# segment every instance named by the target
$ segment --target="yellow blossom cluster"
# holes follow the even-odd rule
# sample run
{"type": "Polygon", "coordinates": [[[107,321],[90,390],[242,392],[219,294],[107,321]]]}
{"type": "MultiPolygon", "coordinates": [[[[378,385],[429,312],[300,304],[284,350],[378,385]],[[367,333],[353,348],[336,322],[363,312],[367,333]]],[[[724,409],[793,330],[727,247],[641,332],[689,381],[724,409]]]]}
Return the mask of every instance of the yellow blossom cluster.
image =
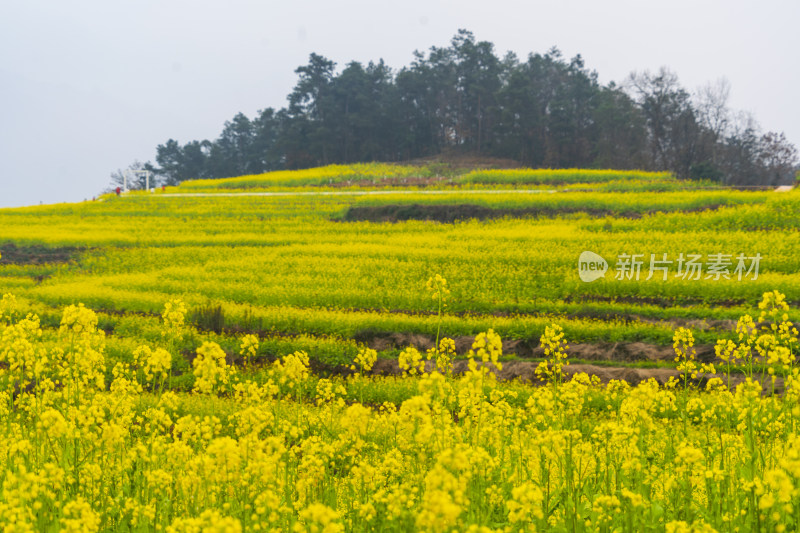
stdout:
{"type": "Polygon", "coordinates": [[[204,342],[202,346],[197,349],[195,358],[192,363],[195,379],[194,390],[201,393],[209,394],[228,384],[230,375],[235,369],[226,363],[226,354],[220,346],[214,342],[204,342]]]}
{"type": "MultiPolygon", "coordinates": [[[[541,386],[496,380],[494,372],[502,366],[502,339],[491,329],[474,337],[468,370],[461,375],[418,366],[425,358],[407,350],[408,364],[418,375],[385,379],[368,374],[378,355],[363,348],[352,363],[362,372],[356,377],[314,376],[307,353],[296,351],[253,373],[235,372],[220,344],[204,339],[191,365],[195,394],[172,391],[144,392],[141,385],[173,368],[175,355],[162,346],[132,345],[131,364],[110,360],[95,315],[84,306],[67,307],[58,330],[43,330],[37,317],[15,318],[0,327],[1,418],[5,430],[0,436],[0,523],[2,531],[136,531],[195,532],[281,531],[333,533],[356,531],[510,532],[552,530],[601,531],[797,531],[800,506],[800,376],[790,360],[790,372],[776,371],[780,391],[756,380],[763,374],[741,374],[745,360],[732,357],[731,387],[715,375],[704,385],[689,374],[678,391],[675,383],[607,381],[578,372],[541,386]]],[[[764,323],[721,347],[721,355],[739,353],[749,338],[772,334],[771,351],[793,345],[764,323]]],[[[552,366],[567,364],[566,335],[554,325],[540,339],[552,366]]],[[[678,364],[694,362],[692,333],[685,329],[675,334],[678,364]]],[[[756,340],[750,345],[756,365],[786,365],[758,351],[756,340]]],[[[439,349],[455,354],[451,340],[439,349]]]]}

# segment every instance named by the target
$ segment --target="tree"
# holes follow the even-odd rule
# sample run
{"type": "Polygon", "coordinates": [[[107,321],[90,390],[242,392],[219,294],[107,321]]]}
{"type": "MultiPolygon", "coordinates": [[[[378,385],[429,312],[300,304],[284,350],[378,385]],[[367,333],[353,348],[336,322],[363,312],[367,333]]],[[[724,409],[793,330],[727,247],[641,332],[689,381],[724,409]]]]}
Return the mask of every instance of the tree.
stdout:
{"type": "Polygon", "coordinates": [[[730,93],[730,82],[724,77],[700,87],[694,99],[697,116],[699,123],[711,134],[713,142],[717,142],[723,138],[728,129],[731,118],[728,102],[730,93]]]}
{"type": "Polygon", "coordinates": [[[556,168],[589,166],[593,159],[593,117],[599,90],[596,73],[587,71],[579,54],[568,63],[560,61],[560,53],[554,48],[547,58],[550,77],[551,96],[545,111],[546,124],[545,139],[545,165],[556,168]]]}
{"type": "Polygon", "coordinates": [[[159,171],[165,178],[166,185],[176,185],[182,181],[181,177],[185,174],[183,167],[182,149],[179,143],[173,139],[169,139],[165,144],[156,146],[156,163],[160,166],[159,171]]]}
{"type": "Polygon", "coordinates": [[[395,80],[399,97],[399,110],[403,133],[401,137],[400,146],[406,159],[439,153],[444,146],[444,140],[442,119],[438,110],[434,95],[433,80],[433,71],[421,52],[415,51],[414,55],[415,59],[411,66],[400,70],[395,80]]]}
{"type": "Polygon", "coordinates": [[[700,128],[700,141],[705,160],[699,163],[694,164],[690,172],[692,177],[715,180],[720,180],[724,177],[722,169],[724,165],[722,158],[725,152],[724,147],[724,139],[730,128],[731,114],[727,104],[730,92],[730,84],[726,78],[720,78],[714,82],[706,84],[697,90],[693,99],[693,103],[700,128]]]}
{"type": "Polygon", "coordinates": [[[459,77],[457,59],[453,47],[443,48],[431,47],[426,58],[421,52],[414,52],[415,59],[410,68],[403,69],[396,77],[404,107],[403,113],[415,130],[415,155],[436,154],[446,149],[460,145],[463,132],[459,120],[459,77]]]}
{"type": "Polygon", "coordinates": [[[332,139],[336,146],[333,156],[336,161],[349,162],[361,160],[372,150],[364,145],[372,142],[368,137],[368,123],[378,120],[376,107],[371,100],[371,81],[361,63],[355,61],[348,64],[338,77],[334,78],[333,83],[334,115],[331,119],[335,125],[335,133],[332,139]]]}
{"type": "Polygon", "coordinates": [[[382,60],[377,63],[370,62],[365,69],[359,62],[352,62],[337,76],[332,81],[332,121],[334,125],[334,133],[330,141],[335,148],[331,154],[332,160],[338,162],[348,162],[384,159],[392,160],[398,158],[400,153],[397,147],[398,112],[397,97],[391,71],[382,60]]]}
{"type": "Polygon", "coordinates": [[[335,63],[319,55],[311,53],[308,65],[299,67],[294,72],[299,75],[299,79],[289,98],[288,114],[292,123],[287,130],[287,134],[296,136],[290,144],[298,153],[287,154],[290,168],[298,164],[328,164],[329,160],[330,142],[334,129],[331,105],[331,86],[334,73],[335,63]]]}
{"type": "Polygon", "coordinates": [[[238,113],[231,121],[227,121],[219,138],[211,146],[208,163],[210,176],[218,177],[237,176],[261,172],[263,167],[256,152],[255,146],[256,134],[252,122],[242,113],[238,113]]]}
{"type": "Polygon", "coordinates": [[[559,50],[554,48],[543,55],[531,53],[525,63],[519,63],[513,55],[507,56],[502,63],[504,71],[501,76],[502,86],[497,96],[499,121],[495,129],[497,147],[493,152],[498,155],[516,158],[528,166],[545,167],[590,166],[595,160],[595,114],[599,101],[600,90],[595,73],[586,70],[582,58],[577,56],[567,63],[559,50]]]}
{"type": "Polygon", "coordinates": [[[702,159],[699,152],[700,132],[689,95],[679,84],[677,76],[667,68],[662,67],[656,75],[646,71],[642,73],[633,72],[629,78],[629,84],[641,107],[647,122],[652,165],[656,168],[673,171],[678,177],[689,177],[691,167],[702,159]]]}
{"type": "Polygon", "coordinates": [[[284,114],[277,112],[272,108],[267,108],[258,112],[258,116],[252,121],[253,132],[252,163],[255,172],[263,172],[281,169],[284,165],[284,158],[278,147],[278,141],[283,134],[284,120],[284,114]]]}
{"type": "Polygon", "coordinates": [[[547,118],[548,104],[552,96],[551,86],[547,72],[547,63],[551,60],[538,54],[530,54],[524,63],[519,63],[514,55],[507,55],[503,62],[506,70],[505,82],[498,95],[500,121],[496,128],[497,141],[498,147],[493,151],[497,155],[514,158],[531,167],[538,167],[544,164],[547,129],[547,118]]]}
{"type": "Polygon", "coordinates": [[[164,176],[164,184],[169,185],[176,185],[181,182],[190,179],[200,179],[209,177],[208,168],[208,162],[211,145],[210,141],[192,141],[181,147],[177,141],[170,139],[165,144],[157,146],[156,162],[161,166],[157,170],[160,175],[164,176]]]}
{"type": "Polygon", "coordinates": [[[593,114],[594,134],[594,156],[593,165],[599,168],[632,168],[645,169],[649,167],[647,155],[645,118],[641,110],[629,96],[612,82],[609,86],[602,88],[597,95],[593,114]]]}
{"type": "Polygon", "coordinates": [[[370,114],[359,114],[359,125],[365,137],[365,150],[361,160],[378,160],[395,161],[401,159],[403,151],[401,146],[403,138],[399,91],[395,82],[393,71],[381,60],[377,63],[370,62],[365,69],[369,82],[369,97],[366,103],[370,114]]]}
{"type": "Polygon", "coordinates": [[[730,185],[757,185],[760,174],[756,161],[759,151],[759,126],[751,114],[745,112],[741,112],[733,115],[729,123],[728,132],[724,141],[718,148],[722,153],[720,157],[724,183],[730,185]]]}
{"type": "Polygon", "coordinates": [[[766,132],[759,141],[757,161],[763,171],[762,183],[772,185],[788,185],[794,183],[795,168],[798,163],[798,150],[786,140],[784,133],[766,132]]]}
{"type": "Polygon", "coordinates": [[[476,42],[473,34],[461,28],[451,42],[451,55],[455,68],[457,94],[454,108],[455,138],[454,144],[478,153],[489,143],[496,112],[496,96],[501,84],[501,64],[498,58],[494,55],[493,44],[486,41],[476,42]]]}
{"type": "Polygon", "coordinates": [[[118,169],[110,174],[111,181],[110,190],[112,191],[118,187],[124,188],[127,180],[127,186],[129,190],[144,190],[147,185],[146,176],[140,174],[134,175],[128,173],[126,181],[126,172],[131,170],[138,171],[146,170],[151,173],[149,186],[154,187],[159,186],[160,182],[157,170],[150,162],[143,163],[136,160],[125,169],[118,169]]]}
{"type": "Polygon", "coordinates": [[[332,163],[421,158],[452,150],[511,158],[531,167],[602,167],[670,170],[680,178],[712,179],[735,185],[785,182],[797,160],[797,150],[779,133],[762,134],[752,117],[734,114],[728,107],[730,85],[724,78],[700,88],[692,96],[680,85],[677,75],[663,67],[657,72],[631,73],[625,87],[599,85],[597,73],[587,68],[580,54],[567,61],[556,47],[543,54],[530,53],[524,61],[511,52],[499,59],[491,42],[477,40],[472,33],[461,28],[445,47],[431,47],[425,52],[415,51],[412,63],[395,73],[382,60],[365,65],[352,60],[337,74],[334,62],[312,52],[306,65],[296,68],[297,80],[284,109],[265,108],[252,120],[240,112],[227,122],[216,141],[192,141],[183,145],[172,139],[157,147],[158,170],[166,183],[178,183],[184,179],[252,174],[269,170],[305,168],[332,163]]]}

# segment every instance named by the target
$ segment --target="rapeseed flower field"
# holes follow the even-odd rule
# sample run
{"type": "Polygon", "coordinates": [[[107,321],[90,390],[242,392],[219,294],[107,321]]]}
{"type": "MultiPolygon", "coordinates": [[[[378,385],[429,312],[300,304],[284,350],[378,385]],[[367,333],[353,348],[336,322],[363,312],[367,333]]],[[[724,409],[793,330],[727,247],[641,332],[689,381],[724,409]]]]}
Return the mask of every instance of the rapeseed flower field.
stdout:
{"type": "Polygon", "coordinates": [[[800,374],[797,361],[800,291],[800,197],[797,192],[721,190],[652,172],[483,170],[442,174],[441,169],[371,164],[186,183],[162,192],[104,196],[100,201],[0,210],[0,527],[3,531],[322,532],[353,531],[511,532],[522,531],[795,531],[800,529],[800,374]]]}
{"type": "MultiPolygon", "coordinates": [[[[691,331],[675,331],[674,348],[681,376],[662,385],[651,379],[632,386],[623,381],[604,382],[584,373],[567,374],[569,347],[558,324],[548,327],[540,340],[547,356],[536,371],[543,384],[537,387],[497,381],[492,369],[502,369],[502,339],[492,330],[477,335],[467,356],[468,371],[454,376],[445,337],[440,347],[421,354],[410,348],[399,355],[404,376],[387,380],[370,376],[376,353],[362,348],[353,361],[354,374],[324,379],[310,372],[308,355],[300,350],[254,369],[231,364],[219,344],[206,340],[192,356],[192,392],[179,393],[162,387],[176,357],[175,342],[188,333],[182,301],[167,302],[162,313],[160,339],[135,349],[130,363],[110,357],[95,313],[82,305],[65,307],[58,330],[44,331],[36,314],[20,315],[15,297],[3,295],[0,334],[0,391],[2,486],[0,524],[4,531],[443,531],[659,531],[796,530],[800,500],[800,374],[795,364],[799,332],[786,320],[788,307],[782,293],[764,293],[757,327],[743,326],[725,361],[745,374],[735,387],[716,375],[713,366],[696,364],[691,331]],[[747,370],[753,358],[769,365],[768,383],[783,379],[782,393],[762,395],[762,384],[747,370]],[[378,397],[393,387],[406,388],[409,398],[401,402],[363,402],[365,388],[378,397]]],[[[240,338],[242,352],[259,353],[258,339],[250,335],[240,338]]]]}

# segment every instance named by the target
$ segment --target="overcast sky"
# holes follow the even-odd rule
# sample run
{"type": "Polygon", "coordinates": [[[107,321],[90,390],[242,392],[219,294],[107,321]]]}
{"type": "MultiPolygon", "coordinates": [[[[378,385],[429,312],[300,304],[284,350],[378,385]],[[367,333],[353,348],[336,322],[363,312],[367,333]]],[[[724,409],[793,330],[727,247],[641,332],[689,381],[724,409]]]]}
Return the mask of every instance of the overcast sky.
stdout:
{"type": "Polygon", "coordinates": [[[601,83],[622,82],[631,71],[669,67],[688,91],[725,76],[731,84],[731,108],[752,112],[764,130],[784,131],[789,141],[800,145],[800,44],[796,41],[800,9],[798,0],[724,1],[566,0],[538,1],[406,0],[399,2],[375,0],[320,1],[86,0],[3,0],[0,4],[0,207],[90,199],[110,184],[110,173],[135,161],[155,161],[155,147],[171,137],[181,142],[217,138],[225,122],[241,111],[251,117],[261,108],[282,107],[297,78],[293,71],[314,51],[336,62],[339,69],[352,60],[366,62],[383,58],[394,70],[411,63],[413,51],[446,45],[460,27],[474,32],[476,39],[492,41],[499,57],[512,50],[522,57],[557,46],[567,58],[581,53],[588,68],[598,72],[601,83]]]}

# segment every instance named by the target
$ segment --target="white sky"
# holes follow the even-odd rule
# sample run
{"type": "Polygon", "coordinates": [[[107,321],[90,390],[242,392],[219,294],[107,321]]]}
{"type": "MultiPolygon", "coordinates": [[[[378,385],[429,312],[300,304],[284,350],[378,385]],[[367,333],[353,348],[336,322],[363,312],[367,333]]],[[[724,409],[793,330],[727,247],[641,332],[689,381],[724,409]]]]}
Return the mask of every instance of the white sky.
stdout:
{"type": "Polygon", "coordinates": [[[557,45],[568,58],[581,53],[588,68],[598,71],[601,83],[622,82],[631,71],[670,67],[688,91],[724,76],[731,82],[731,108],[752,112],[764,130],[784,131],[790,141],[800,146],[800,45],[796,40],[800,9],[798,0],[724,1],[567,0],[537,1],[408,0],[284,1],[230,0],[214,2],[199,0],[4,0],[0,5],[0,207],[90,199],[110,183],[110,173],[135,161],[155,160],[155,146],[173,137],[182,143],[195,139],[215,139],[227,121],[240,111],[251,117],[265,107],[282,108],[296,80],[295,70],[313,51],[337,62],[339,70],[352,59],[365,62],[382,58],[394,70],[411,63],[413,50],[446,45],[460,27],[474,32],[476,39],[493,42],[498,57],[510,50],[525,58],[530,51],[542,53],[557,45]]]}

